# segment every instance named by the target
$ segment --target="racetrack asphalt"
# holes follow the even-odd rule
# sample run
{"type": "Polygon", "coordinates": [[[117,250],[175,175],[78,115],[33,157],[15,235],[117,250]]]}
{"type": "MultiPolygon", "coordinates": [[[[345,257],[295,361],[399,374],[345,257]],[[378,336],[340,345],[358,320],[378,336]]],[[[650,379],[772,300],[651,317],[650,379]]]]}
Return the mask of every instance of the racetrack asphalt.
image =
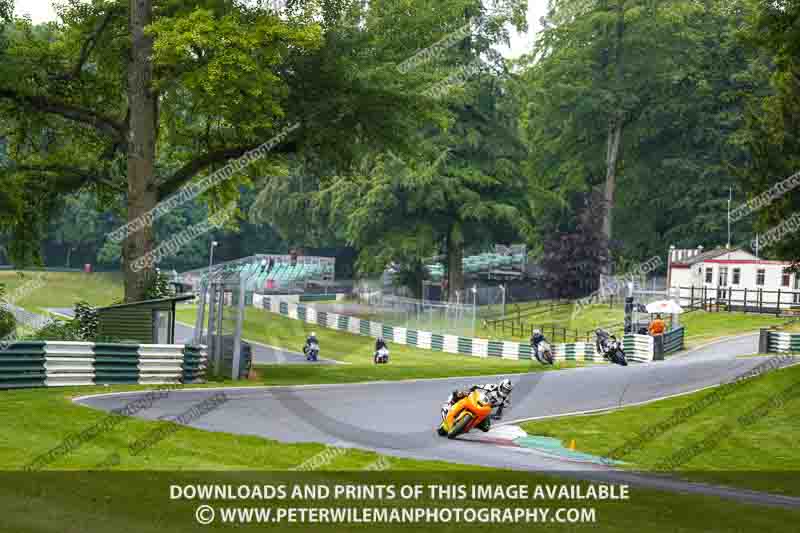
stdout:
{"type": "MultiPolygon", "coordinates": [[[[683,481],[667,476],[634,473],[603,464],[575,462],[528,449],[459,439],[452,441],[436,436],[434,429],[440,420],[439,407],[452,390],[509,377],[515,385],[512,408],[507,410],[504,423],[536,418],[618,408],[711,387],[734,379],[766,361],[763,357],[740,358],[757,352],[758,335],[749,335],[719,341],[670,358],[666,361],[620,367],[615,365],[597,365],[554,372],[533,372],[526,374],[351,384],[237,388],[224,388],[228,401],[215,410],[192,422],[191,426],[207,430],[259,436],[285,442],[316,442],[371,450],[389,455],[510,469],[546,472],[600,481],[619,482],[659,489],[725,497],[756,504],[800,507],[800,499],[683,481]]],[[[181,414],[221,389],[194,389],[173,392],[136,416],[149,419],[181,414]]],[[[107,411],[122,407],[145,392],[88,396],[76,399],[76,403],[107,411]]]]}

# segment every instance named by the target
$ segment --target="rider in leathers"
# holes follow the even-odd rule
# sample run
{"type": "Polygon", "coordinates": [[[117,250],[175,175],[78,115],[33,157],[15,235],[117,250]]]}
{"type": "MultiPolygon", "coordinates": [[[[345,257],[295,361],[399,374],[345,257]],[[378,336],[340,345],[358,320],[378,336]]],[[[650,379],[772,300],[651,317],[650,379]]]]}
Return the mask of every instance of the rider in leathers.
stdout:
{"type": "Polygon", "coordinates": [[[473,390],[480,389],[485,391],[492,407],[497,409],[496,414],[490,417],[487,416],[477,427],[486,432],[490,431],[491,418],[500,419],[502,416],[503,409],[510,406],[510,396],[513,386],[509,379],[505,379],[498,384],[493,383],[480,386],[474,386],[467,390],[456,390],[452,392],[447,402],[442,405],[442,419],[446,418],[448,412],[453,405],[470,394],[473,390]]]}

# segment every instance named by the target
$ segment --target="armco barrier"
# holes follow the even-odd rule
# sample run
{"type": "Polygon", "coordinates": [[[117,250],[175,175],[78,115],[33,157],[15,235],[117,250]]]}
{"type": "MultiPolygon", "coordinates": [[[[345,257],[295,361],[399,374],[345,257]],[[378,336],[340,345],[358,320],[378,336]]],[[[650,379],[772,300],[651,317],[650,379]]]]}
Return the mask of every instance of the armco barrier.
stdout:
{"type": "Polygon", "coordinates": [[[8,344],[0,353],[0,389],[107,384],[155,384],[172,383],[178,380],[184,383],[198,383],[204,380],[206,368],[206,355],[205,346],[119,344],[52,341],[21,341],[8,344]]]}
{"type": "Polygon", "coordinates": [[[42,387],[46,385],[45,350],[45,341],[22,341],[4,345],[0,355],[0,389],[42,387]]]}
{"type": "Polygon", "coordinates": [[[769,353],[800,353],[800,333],[792,333],[766,329],[761,329],[762,340],[761,345],[766,346],[766,350],[762,348],[758,351],[769,353]]]}
{"type": "MultiPolygon", "coordinates": [[[[310,306],[288,302],[279,297],[262,296],[258,305],[264,309],[274,313],[332,329],[373,337],[381,336],[388,341],[441,352],[470,355],[480,357],[493,357],[516,360],[528,360],[532,358],[530,345],[526,343],[472,338],[414,330],[392,326],[373,321],[320,311],[310,306]]],[[[596,353],[594,343],[584,342],[553,345],[554,359],[560,361],[607,363],[600,353],[596,353]]],[[[646,335],[626,335],[622,341],[628,360],[636,362],[650,362],[654,360],[654,338],[646,335]]],[[[677,344],[679,340],[670,340],[670,348],[677,344]]],[[[682,347],[683,334],[681,329],[680,343],[682,347]]]]}
{"type": "Polygon", "coordinates": [[[683,349],[685,336],[685,328],[681,327],[666,333],[660,336],[655,338],[655,358],[660,360],[666,355],[677,352],[683,349]]]}
{"type": "Polygon", "coordinates": [[[623,349],[626,355],[627,361],[640,362],[650,362],[654,360],[654,338],[648,335],[628,334],[623,337],[623,349]]]}

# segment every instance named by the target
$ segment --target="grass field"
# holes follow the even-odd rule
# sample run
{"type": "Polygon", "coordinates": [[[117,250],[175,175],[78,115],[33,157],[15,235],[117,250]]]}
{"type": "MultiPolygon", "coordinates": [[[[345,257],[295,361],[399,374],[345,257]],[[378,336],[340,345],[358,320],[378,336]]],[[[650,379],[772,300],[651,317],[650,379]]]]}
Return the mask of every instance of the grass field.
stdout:
{"type": "Polygon", "coordinates": [[[83,300],[95,306],[109,305],[123,297],[123,290],[121,282],[121,274],[117,273],[45,272],[33,271],[0,271],[0,284],[6,285],[6,298],[16,305],[33,312],[41,312],[48,307],[63,307],[72,308],[77,301],[83,300]]]}
{"type": "Polygon", "coordinates": [[[755,332],[764,327],[787,324],[789,319],[777,317],[773,315],[759,315],[740,313],[695,311],[681,316],[681,324],[686,327],[686,342],[689,347],[698,345],[713,339],[742,333],[755,332]]]}
{"type": "MultiPolygon", "coordinates": [[[[475,482],[559,483],[558,479],[534,473],[503,473],[471,466],[382,456],[361,450],[336,450],[317,444],[285,444],[256,437],[208,432],[181,426],[141,453],[131,453],[134,444],[154,430],[169,427],[169,423],[127,419],[112,430],[100,433],[48,467],[49,470],[107,470],[129,472],[125,474],[56,473],[20,476],[12,474],[37,455],[58,446],[64,438],[100,422],[107,414],[71,403],[72,395],[113,390],[108,388],[68,389],[5,391],[0,394],[0,467],[6,471],[6,483],[0,483],[0,497],[4,503],[4,524],[13,531],[107,532],[198,531],[192,516],[198,502],[169,500],[169,486],[178,483],[242,483],[246,484],[331,482],[384,483],[436,481],[440,483],[475,482]],[[312,473],[290,472],[311,458],[326,457],[312,473]],[[381,473],[364,472],[377,467],[381,473]]],[[[551,524],[547,529],[555,531],[624,531],[645,526],[648,532],[698,531],[786,531],[785,526],[800,519],[799,511],[760,508],[719,499],[643,490],[633,487],[628,502],[535,502],[538,507],[595,507],[597,514],[595,525],[551,524]]],[[[326,531],[375,530],[377,526],[311,524],[307,526],[293,525],[291,530],[326,531]]],[[[506,507],[514,502],[495,501],[459,501],[459,505],[506,507]]],[[[379,526],[380,531],[429,531],[430,526],[379,526]]],[[[437,531],[463,531],[464,524],[439,524],[437,531]]],[[[531,525],[502,525],[502,531],[530,531],[531,525]]],[[[285,531],[288,526],[260,525],[261,530],[285,531]]],[[[267,502],[239,502],[239,506],[271,505],[267,502]]],[[[422,501],[415,505],[443,505],[443,501],[422,501]]],[[[500,526],[485,526],[484,530],[501,531],[500,526]]],[[[397,502],[374,502],[392,506],[397,502]]]]}
{"type": "MultiPolygon", "coordinates": [[[[769,373],[748,381],[717,403],[713,403],[620,459],[634,469],[655,470],[683,450],[687,450],[686,461],[681,459],[674,463],[675,471],[690,478],[723,484],[728,483],[766,491],[800,495],[800,487],[796,483],[786,484],[780,473],[793,472],[795,482],[800,476],[800,448],[796,445],[800,432],[800,365],[769,373]],[[740,423],[739,418],[751,412],[758,414],[753,423],[740,423]],[[714,435],[725,435],[715,440],[714,435]]],[[[531,434],[558,438],[565,444],[574,439],[578,450],[602,456],[606,456],[649,428],[669,419],[682,409],[713,393],[714,389],[603,414],[550,419],[526,423],[522,426],[531,434]]]]}

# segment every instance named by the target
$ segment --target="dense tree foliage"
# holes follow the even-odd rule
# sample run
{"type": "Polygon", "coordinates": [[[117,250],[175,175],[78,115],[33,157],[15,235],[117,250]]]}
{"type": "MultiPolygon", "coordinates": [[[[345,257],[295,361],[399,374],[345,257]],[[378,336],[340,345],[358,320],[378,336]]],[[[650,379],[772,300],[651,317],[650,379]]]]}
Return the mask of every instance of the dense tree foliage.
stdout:
{"type": "MultiPolygon", "coordinates": [[[[726,244],[728,191],[737,206],[800,170],[800,9],[797,0],[552,0],[531,54],[512,64],[497,52],[512,27],[524,28],[525,1],[431,0],[294,0],[278,15],[269,2],[154,0],[151,12],[133,16],[124,0],[66,1],[58,24],[36,25],[10,17],[10,1],[0,0],[0,222],[2,251],[18,264],[79,264],[86,261],[124,270],[129,260],[237,198],[242,216],[207,238],[220,240],[219,260],[300,247],[355,247],[361,274],[379,273],[391,262],[400,269],[402,282],[417,292],[427,274],[423,265],[434,255],[444,260],[451,299],[464,286],[460,259],[490,243],[526,242],[549,272],[549,278],[560,294],[573,296],[591,289],[599,271],[625,267],[665,253],[669,246],[709,248],[726,244]],[[109,232],[192,181],[197,180],[289,128],[293,131],[268,156],[158,219],[151,230],[135,234],[124,246],[105,239],[109,232]]],[[[796,189],[733,226],[733,243],[740,244],[788,219],[800,206],[800,194],[796,189]]],[[[205,264],[209,240],[198,239],[159,267],[183,270],[205,264]]],[[[793,234],[762,252],[771,257],[798,260],[800,236],[793,234]]],[[[128,277],[129,297],[145,294],[153,273],[128,277]]]]}

